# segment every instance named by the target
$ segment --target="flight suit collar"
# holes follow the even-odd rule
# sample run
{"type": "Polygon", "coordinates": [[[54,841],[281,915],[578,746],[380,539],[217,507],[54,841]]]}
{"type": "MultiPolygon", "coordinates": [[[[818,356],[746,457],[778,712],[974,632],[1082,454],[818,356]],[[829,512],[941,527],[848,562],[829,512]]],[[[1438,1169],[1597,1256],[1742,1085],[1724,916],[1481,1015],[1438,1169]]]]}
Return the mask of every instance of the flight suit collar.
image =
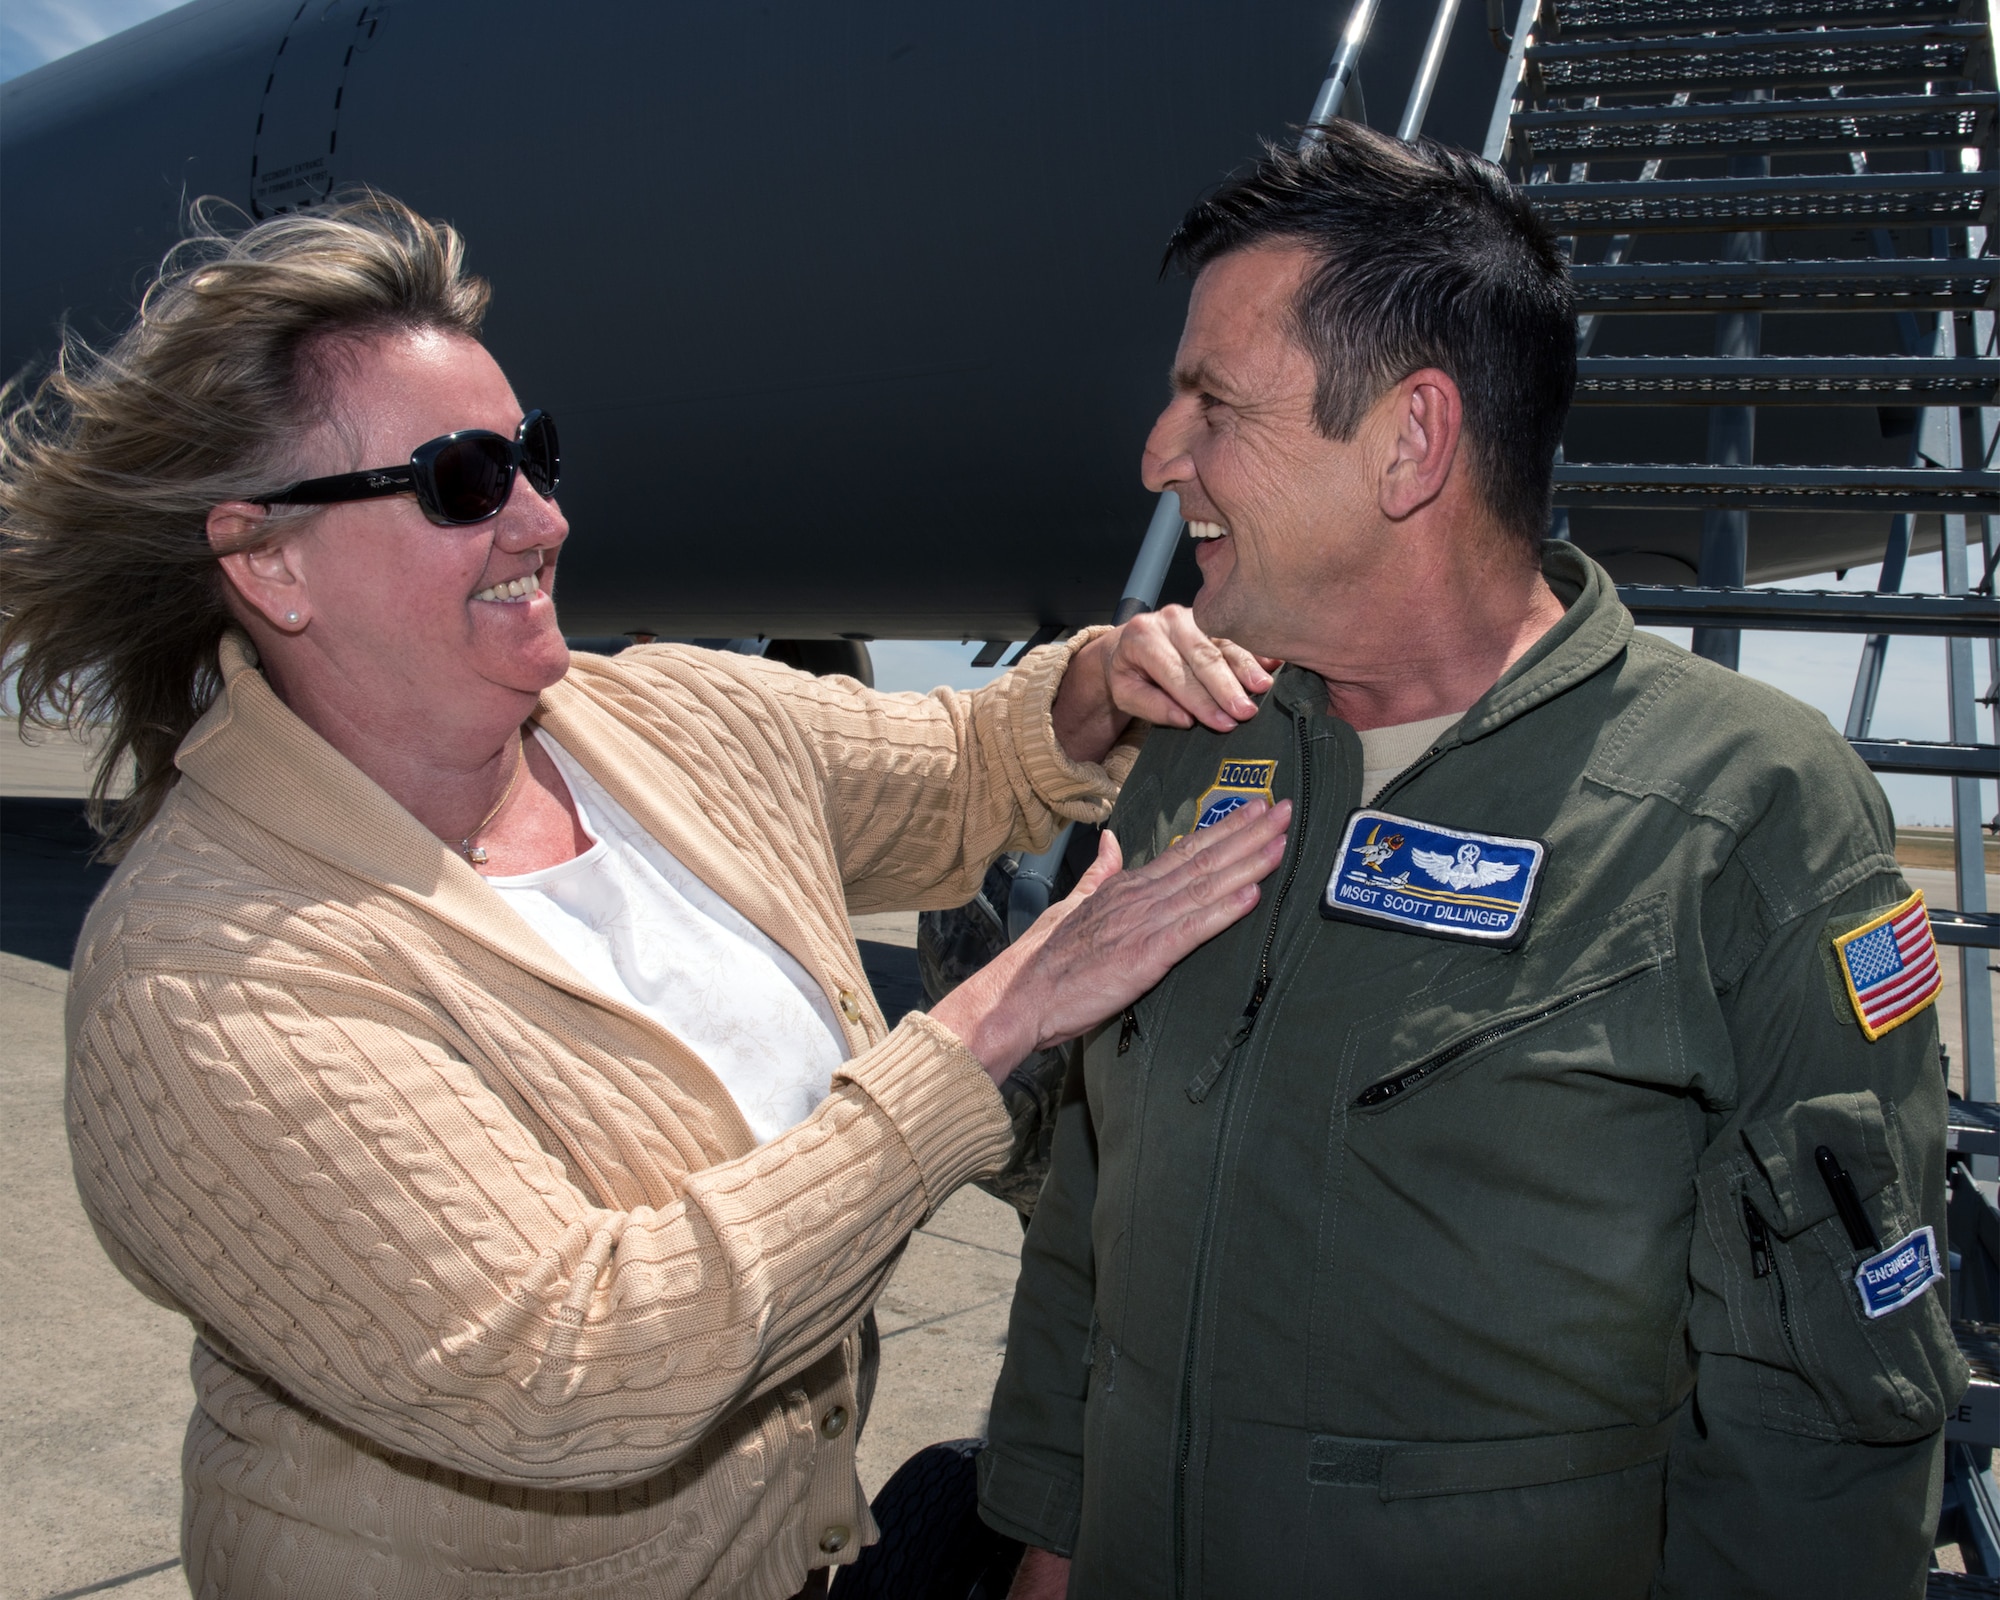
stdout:
{"type": "MultiPolygon", "coordinates": [[[[1592,677],[1622,653],[1635,627],[1630,614],[1619,601],[1614,584],[1605,570],[1570,542],[1546,541],[1542,548],[1542,572],[1564,607],[1563,617],[1511,666],[1439,741],[1441,749],[1474,742],[1592,677]]],[[[1333,719],[1323,678],[1307,669],[1288,665],[1279,674],[1270,699],[1293,716],[1333,719]]]]}

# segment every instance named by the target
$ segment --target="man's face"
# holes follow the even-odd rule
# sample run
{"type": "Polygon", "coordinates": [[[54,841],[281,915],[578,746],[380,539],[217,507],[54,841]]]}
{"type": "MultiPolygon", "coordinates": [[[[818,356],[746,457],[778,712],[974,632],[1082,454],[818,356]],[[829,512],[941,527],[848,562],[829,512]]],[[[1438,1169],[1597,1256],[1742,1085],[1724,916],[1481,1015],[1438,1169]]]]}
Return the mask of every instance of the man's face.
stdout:
{"type": "Polygon", "coordinates": [[[1313,423],[1316,369],[1291,332],[1291,305],[1311,261],[1301,248],[1260,246],[1226,255],[1205,266],[1196,280],[1173,375],[1174,394],[1146,442],[1142,474],[1149,490],[1176,490],[1196,548],[1204,583],[1194,603],[1195,618],[1208,633],[1227,636],[1264,655],[1295,656],[1317,606],[1343,577],[1350,584],[1370,565],[1383,528],[1372,479],[1363,466],[1371,416],[1348,444],[1325,438],[1313,423]]]}

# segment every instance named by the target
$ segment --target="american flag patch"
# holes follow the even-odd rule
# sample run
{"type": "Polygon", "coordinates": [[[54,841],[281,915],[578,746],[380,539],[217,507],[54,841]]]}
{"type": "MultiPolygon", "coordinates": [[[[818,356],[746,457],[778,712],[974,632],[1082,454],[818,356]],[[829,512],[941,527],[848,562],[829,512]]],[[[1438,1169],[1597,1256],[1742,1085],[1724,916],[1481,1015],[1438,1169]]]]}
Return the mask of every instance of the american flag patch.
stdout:
{"type": "Polygon", "coordinates": [[[1922,891],[1858,928],[1833,940],[1834,949],[1852,1005],[1865,1036],[1872,1042],[1922,1011],[1940,993],[1942,976],[1922,891]]]}

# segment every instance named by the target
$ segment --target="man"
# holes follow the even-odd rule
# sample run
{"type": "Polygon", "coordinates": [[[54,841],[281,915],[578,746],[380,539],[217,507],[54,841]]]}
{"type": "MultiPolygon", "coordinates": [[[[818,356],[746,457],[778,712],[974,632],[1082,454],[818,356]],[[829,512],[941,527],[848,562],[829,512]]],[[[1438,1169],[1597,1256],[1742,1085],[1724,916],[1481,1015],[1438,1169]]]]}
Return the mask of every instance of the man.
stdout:
{"type": "Polygon", "coordinates": [[[1255,914],[1201,950],[1089,1045],[1057,1127],[1052,1173],[1031,1227],[980,1480],[985,1520],[1030,1545],[1016,1595],[1588,1599],[1920,1595],[1941,1484],[1941,1419],[1964,1385],[1943,1291],[1943,1110],[1927,923],[1895,865],[1890,810],[1864,768],[1818,713],[1634,629],[1606,574],[1569,544],[1544,544],[1553,458],[1574,380],[1574,320],[1562,259],[1521,198],[1484,162],[1338,122],[1302,154],[1277,151],[1188,214],[1169,255],[1196,275],[1170,401],[1146,447],[1147,486],[1178,491],[1204,577],[1194,619],[1288,666],[1235,732],[1155,730],[1111,823],[1132,862],[1259,794],[1295,802],[1289,853],[1255,914]],[[1856,1001],[1884,947],[1913,977],[1896,1006],[1856,1001]]]}

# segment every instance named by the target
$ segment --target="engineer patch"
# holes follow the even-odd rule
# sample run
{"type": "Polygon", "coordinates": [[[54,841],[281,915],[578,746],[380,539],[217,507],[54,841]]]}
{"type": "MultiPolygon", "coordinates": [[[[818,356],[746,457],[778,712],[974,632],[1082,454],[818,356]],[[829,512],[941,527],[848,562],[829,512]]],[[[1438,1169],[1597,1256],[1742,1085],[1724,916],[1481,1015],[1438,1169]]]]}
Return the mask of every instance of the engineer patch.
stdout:
{"type": "Polygon", "coordinates": [[[1944,1277],[1933,1227],[1926,1225],[1861,1263],[1854,1276],[1864,1311],[1869,1318],[1879,1318],[1917,1298],[1933,1283],[1944,1277]]]}
{"type": "Polygon", "coordinates": [[[1524,938],[1547,849],[1542,842],[1447,828],[1364,808],[1350,816],[1335,866],[1324,893],[1323,910],[1328,917],[1511,948],[1524,938]]]}
{"type": "Polygon", "coordinates": [[[1277,761],[1272,760],[1224,760],[1221,764],[1215,782],[1199,799],[1193,831],[1200,831],[1215,825],[1243,806],[1258,798],[1271,802],[1273,798],[1273,783],[1277,761]]]}
{"type": "Polygon", "coordinates": [[[1923,1011],[1941,991],[1942,977],[1923,894],[1920,890],[1872,920],[1832,941],[1847,995],[1866,1038],[1872,1042],[1923,1011]]]}

